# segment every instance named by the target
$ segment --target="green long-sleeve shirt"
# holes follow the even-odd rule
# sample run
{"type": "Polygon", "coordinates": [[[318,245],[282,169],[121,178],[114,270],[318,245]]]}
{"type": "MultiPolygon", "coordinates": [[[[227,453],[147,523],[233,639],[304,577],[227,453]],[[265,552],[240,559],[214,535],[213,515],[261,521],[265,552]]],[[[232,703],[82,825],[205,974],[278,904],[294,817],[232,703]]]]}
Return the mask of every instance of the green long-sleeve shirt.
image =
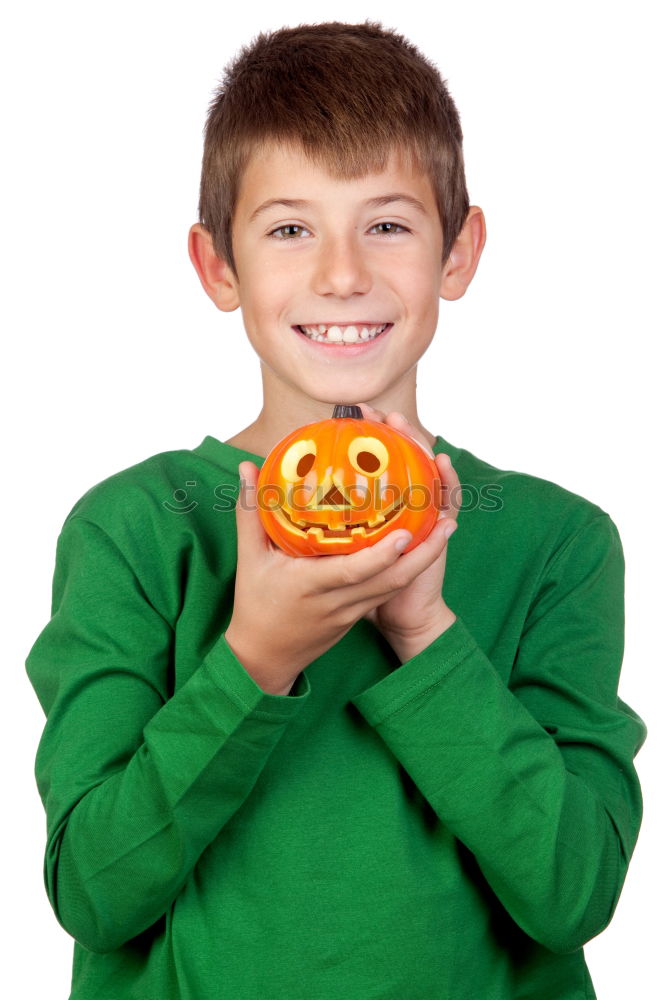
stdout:
{"type": "Polygon", "coordinates": [[[48,819],[44,882],[58,920],[75,939],[71,1000],[572,1000],[595,997],[581,946],[609,924],[640,829],[642,802],[633,760],[646,736],[644,722],[616,695],[623,648],[623,554],[615,525],[602,509],[548,481],[496,468],[438,438],[434,451],[449,454],[464,487],[458,530],[449,543],[444,597],[458,621],[402,666],[386,639],[365,618],[299,675],[289,697],[265,694],[233,654],[223,635],[232,615],[237,547],[235,513],[239,461],[263,459],[207,436],[197,448],[163,452],[107,478],[83,494],[66,519],[57,546],[51,617],[30,651],[25,667],[47,717],[36,760],[36,778],[48,819]]]}

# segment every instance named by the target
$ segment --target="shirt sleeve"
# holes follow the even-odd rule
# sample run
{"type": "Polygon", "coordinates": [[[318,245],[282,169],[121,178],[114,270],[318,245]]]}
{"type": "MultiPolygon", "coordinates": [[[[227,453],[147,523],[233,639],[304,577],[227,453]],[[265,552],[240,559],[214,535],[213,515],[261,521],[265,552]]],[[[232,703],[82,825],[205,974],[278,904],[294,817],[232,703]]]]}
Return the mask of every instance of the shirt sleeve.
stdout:
{"type": "Polygon", "coordinates": [[[375,728],[446,826],[473,854],[483,876],[512,918],[529,936],[556,953],[572,952],[606,928],[616,907],[640,827],[643,801],[633,761],[647,734],[645,724],[617,695],[623,648],[624,622],[624,562],[620,539],[613,521],[604,513],[576,532],[548,563],[526,617],[508,686],[460,618],[420,653],[352,700],[369,724],[375,728]]]}
{"type": "Polygon", "coordinates": [[[171,905],[205,849],[248,796],[286,727],[308,698],[311,690],[305,673],[298,676],[289,698],[268,694],[259,687],[235,657],[222,633],[189,679],[173,694],[173,627],[156,611],[121,551],[100,526],[79,516],[70,516],[58,538],[51,619],[37,639],[26,660],[26,671],[48,718],[37,751],[35,774],[47,817],[47,841],[44,865],[45,888],[61,926],[88,949],[98,952],[112,951],[153,924],[171,905]]]}

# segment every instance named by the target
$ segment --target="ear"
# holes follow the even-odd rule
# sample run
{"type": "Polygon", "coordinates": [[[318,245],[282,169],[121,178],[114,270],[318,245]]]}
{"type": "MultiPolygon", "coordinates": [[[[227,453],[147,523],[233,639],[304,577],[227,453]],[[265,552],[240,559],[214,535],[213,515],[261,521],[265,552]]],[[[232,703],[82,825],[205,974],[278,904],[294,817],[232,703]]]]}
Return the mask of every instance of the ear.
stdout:
{"type": "Polygon", "coordinates": [[[188,250],[190,258],[205,291],[218,308],[223,311],[233,311],[241,304],[238,292],[238,282],[227,261],[219,257],[214,249],[211,233],[197,222],[190,229],[188,239],[188,250]]]}
{"type": "Polygon", "coordinates": [[[486,239],[485,219],[481,207],[471,206],[463,227],[442,270],[442,279],[440,289],[440,297],[449,300],[456,300],[463,296],[475,273],[486,239]]]}

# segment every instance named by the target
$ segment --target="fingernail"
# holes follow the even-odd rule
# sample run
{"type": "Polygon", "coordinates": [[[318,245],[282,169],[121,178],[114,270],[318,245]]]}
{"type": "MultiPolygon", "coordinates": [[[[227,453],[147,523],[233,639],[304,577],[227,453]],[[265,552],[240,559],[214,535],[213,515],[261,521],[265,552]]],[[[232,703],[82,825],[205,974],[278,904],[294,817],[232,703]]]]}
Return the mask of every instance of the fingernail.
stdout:
{"type": "Polygon", "coordinates": [[[400,537],[395,543],[395,550],[399,552],[403,551],[407,546],[411,540],[412,535],[400,537]]]}
{"type": "Polygon", "coordinates": [[[447,525],[444,530],[445,539],[449,539],[453,533],[457,530],[457,522],[454,522],[447,525]]]}

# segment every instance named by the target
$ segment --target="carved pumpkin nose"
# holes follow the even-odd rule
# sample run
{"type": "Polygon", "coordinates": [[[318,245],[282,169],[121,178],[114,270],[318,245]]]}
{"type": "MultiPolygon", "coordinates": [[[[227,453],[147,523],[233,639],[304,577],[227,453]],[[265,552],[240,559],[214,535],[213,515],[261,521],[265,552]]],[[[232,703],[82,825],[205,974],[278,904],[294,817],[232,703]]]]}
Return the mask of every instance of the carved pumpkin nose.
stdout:
{"type": "Polygon", "coordinates": [[[347,502],[337,486],[333,485],[329,490],[319,506],[324,506],[337,505],[335,506],[343,505],[348,506],[347,502]]]}

